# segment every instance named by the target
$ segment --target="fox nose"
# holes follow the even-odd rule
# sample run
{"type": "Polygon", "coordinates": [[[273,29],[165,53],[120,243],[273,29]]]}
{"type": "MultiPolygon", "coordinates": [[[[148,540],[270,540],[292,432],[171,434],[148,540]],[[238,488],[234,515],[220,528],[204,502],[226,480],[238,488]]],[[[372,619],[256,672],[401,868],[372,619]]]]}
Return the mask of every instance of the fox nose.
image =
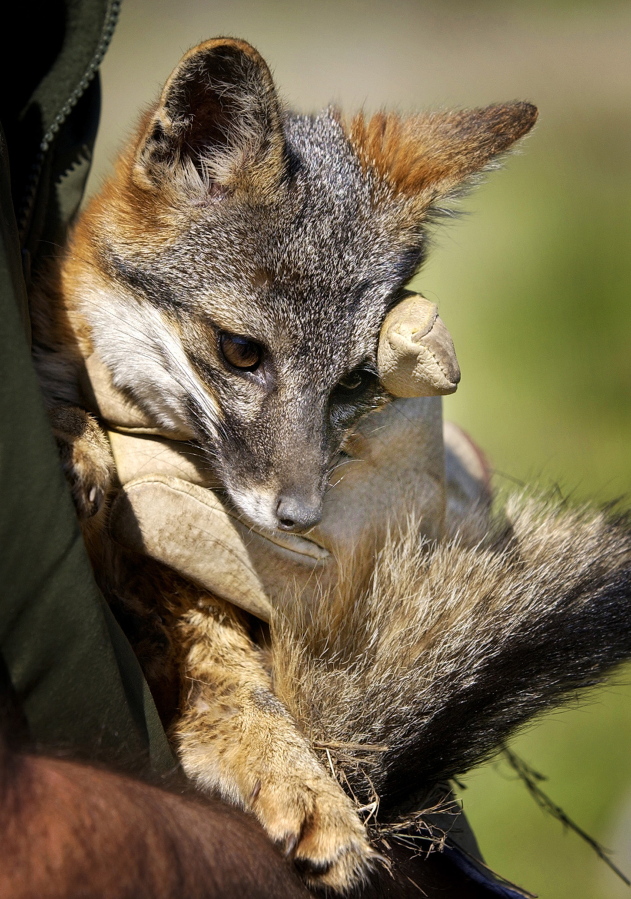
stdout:
{"type": "Polygon", "coordinates": [[[276,510],[280,528],[287,531],[305,531],[314,526],[321,520],[322,510],[322,502],[320,498],[313,500],[291,495],[289,496],[281,496],[278,502],[276,510]]]}

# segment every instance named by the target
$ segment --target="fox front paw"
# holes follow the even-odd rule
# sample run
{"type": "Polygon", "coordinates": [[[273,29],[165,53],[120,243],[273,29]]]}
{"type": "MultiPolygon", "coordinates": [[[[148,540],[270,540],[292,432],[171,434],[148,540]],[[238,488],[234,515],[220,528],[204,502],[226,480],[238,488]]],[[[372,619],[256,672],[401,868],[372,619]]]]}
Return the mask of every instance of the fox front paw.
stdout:
{"type": "Polygon", "coordinates": [[[295,863],[306,882],[313,887],[326,887],[343,894],[365,880],[374,860],[378,857],[368,841],[365,829],[351,802],[339,785],[323,772],[316,777],[287,772],[282,779],[256,783],[250,798],[250,807],[269,835],[295,863]]]}
{"type": "Polygon", "coordinates": [[[107,437],[96,420],[82,409],[75,407],[56,407],[49,413],[64,472],[70,488],[79,519],[85,521],[98,515],[104,505],[108,493],[113,486],[115,467],[107,437]]]}

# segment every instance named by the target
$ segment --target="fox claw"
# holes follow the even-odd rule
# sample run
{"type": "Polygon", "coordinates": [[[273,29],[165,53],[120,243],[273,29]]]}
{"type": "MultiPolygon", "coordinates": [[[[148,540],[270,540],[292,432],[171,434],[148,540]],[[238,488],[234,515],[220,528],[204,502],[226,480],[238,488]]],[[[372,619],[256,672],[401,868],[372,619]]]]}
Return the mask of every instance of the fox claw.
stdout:
{"type": "Polygon", "coordinates": [[[281,846],[286,856],[292,858],[303,879],[311,886],[325,886],[337,892],[346,893],[365,878],[376,855],[369,842],[363,825],[348,798],[336,782],[323,772],[320,783],[313,783],[314,777],[286,778],[283,784],[263,784],[252,809],[272,839],[281,846]]]}
{"type": "Polygon", "coordinates": [[[83,522],[98,515],[104,506],[107,494],[113,485],[114,477],[114,463],[106,436],[97,422],[85,411],[76,407],[56,407],[50,414],[54,434],[58,447],[65,476],[69,484],[78,517],[83,522]]]}

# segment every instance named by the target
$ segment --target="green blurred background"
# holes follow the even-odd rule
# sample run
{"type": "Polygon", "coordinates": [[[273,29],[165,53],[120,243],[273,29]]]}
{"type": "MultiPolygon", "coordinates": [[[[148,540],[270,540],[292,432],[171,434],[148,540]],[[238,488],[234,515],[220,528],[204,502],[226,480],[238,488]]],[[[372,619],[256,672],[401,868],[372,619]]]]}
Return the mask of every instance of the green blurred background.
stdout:
{"type": "MultiPolygon", "coordinates": [[[[261,0],[125,0],[119,26],[103,67],[104,109],[91,190],[97,186],[140,107],[152,99],[184,49],[205,38],[225,33],[249,39],[265,56],[288,103],[303,111],[318,109],[334,99],[346,108],[390,106],[406,111],[430,106],[481,105],[497,100],[530,99],[540,107],[540,125],[519,151],[462,205],[468,214],[436,231],[436,249],[415,285],[438,304],[455,340],[464,377],[457,395],[446,402],[446,414],[461,423],[485,447],[501,485],[523,482],[556,485],[566,494],[605,501],[631,492],[631,4],[605,1],[531,0],[522,3],[409,0],[312,0],[308,2],[261,0]]],[[[631,876],[631,668],[624,669],[611,684],[567,710],[551,714],[513,742],[515,750],[550,778],[544,787],[572,818],[613,851],[618,865],[631,876]]],[[[576,836],[540,811],[504,762],[495,762],[467,776],[462,798],[490,865],[546,899],[617,899],[631,894],[576,836]]]]}

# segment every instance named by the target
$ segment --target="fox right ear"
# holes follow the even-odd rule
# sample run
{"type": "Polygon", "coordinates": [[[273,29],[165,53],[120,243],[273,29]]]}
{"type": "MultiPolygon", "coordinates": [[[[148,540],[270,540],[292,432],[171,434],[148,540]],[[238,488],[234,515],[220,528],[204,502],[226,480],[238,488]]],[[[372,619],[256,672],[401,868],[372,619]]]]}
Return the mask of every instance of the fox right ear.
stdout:
{"type": "Polygon", "coordinates": [[[180,188],[196,200],[240,189],[255,189],[260,196],[277,185],[284,169],[285,153],[280,106],[269,69],[256,50],[243,40],[217,38],[200,44],[185,55],[166,83],[157,106],[146,120],[137,145],[132,174],[133,181],[142,188],[168,187],[175,175],[180,188]]]}
{"type": "Polygon", "coordinates": [[[537,108],[528,102],[512,102],[479,108],[429,113],[403,118],[395,114],[378,113],[369,118],[360,113],[346,126],[349,139],[363,167],[387,185],[390,192],[408,204],[411,222],[422,221],[434,205],[460,189],[488,167],[533,127],[537,118],[537,108]]]}

